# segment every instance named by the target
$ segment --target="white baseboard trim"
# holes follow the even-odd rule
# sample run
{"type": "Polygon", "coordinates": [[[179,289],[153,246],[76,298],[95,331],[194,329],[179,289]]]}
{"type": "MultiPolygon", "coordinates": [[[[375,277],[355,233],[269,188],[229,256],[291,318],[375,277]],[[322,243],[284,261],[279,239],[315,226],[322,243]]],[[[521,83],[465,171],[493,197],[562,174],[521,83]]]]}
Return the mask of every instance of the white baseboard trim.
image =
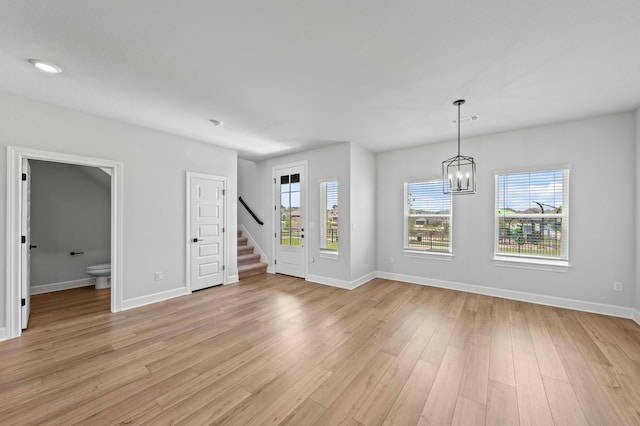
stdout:
{"type": "Polygon", "coordinates": [[[369,281],[372,279],[376,278],[376,273],[372,272],[356,279],[351,281],[342,280],[333,278],[310,274],[307,276],[306,280],[312,282],[321,284],[340,288],[348,290],[352,290],[369,281]]]}
{"type": "Polygon", "coordinates": [[[85,278],[81,279],[62,282],[45,284],[30,287],[30,294],[39,294],[52,292],[82,287],[88,286],[95,285],[96,279],[94,278],[85,278]]]}
{"type": "Polygon", "coordinates": [[[262,249],[261,248],[256,242],[256,241],[244,225],[240,224],[239,223],[238,228],[242,231],[242,235],[248,238],[248,244],[254,247],[254,252],[260,254],[261,258],[261,262],[263,262],[269,264],[269,260],[262,249]]]}
{"type": "Polygon", "coordinates": [[[275,266],[268,266],[266,272],[271,274],[275,274],[275,266]]]}
{"type": "Polygon", "coordinates": [[[0,341],[8,340],[8,335],[7,328],[5,327],[0,327],[0,341]]]}
{"type": "Polygon", "coordinates": [[[633,318],[632,318],[636,323],[640,325],[640,311],[636,309],[633,309],[633,318]]]}
{"type": "Polygon", "coordinates": [[[232,284],[235,283],[239,282],[239,275],[233,275],[228,277],[228,282],[224,283],[224,285],[232,284]]]}
{"type": "Polygon", "coordinates": [[[391,280],[462,291],[520,301],[533,303],[600,314],[632,319],[638,321],[633,314],[634,308],[618,306],[578,300],[503,289],[449,281],[378,271],[377,277],[391,280]]]}
{"type": "Polygon", "coordinates": [[[139,297],[122,301],[122,311],[127,310],[170,299],[190,294],[191,293],[187,287],[183,287],[175,289],[162,292],[144,296],[139,297]]]}

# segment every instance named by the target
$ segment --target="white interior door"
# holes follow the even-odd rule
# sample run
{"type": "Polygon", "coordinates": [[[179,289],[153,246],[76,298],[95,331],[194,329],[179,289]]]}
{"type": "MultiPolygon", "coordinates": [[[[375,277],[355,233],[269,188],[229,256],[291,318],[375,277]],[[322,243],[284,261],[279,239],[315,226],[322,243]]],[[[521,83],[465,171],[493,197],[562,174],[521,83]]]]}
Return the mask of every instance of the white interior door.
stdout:
{"type": "Polygon", "coordinates": [[[224,283],[224,198],[225,192],[224,181],[212,177],[190,176],[190,222],[189,227],[191,235],[190,246],[190,287],[193,291],[224,283]]]}
{"type": "Polygon", "coordinates": [[[304,166],[276,169],[275,177],[276,181],[276,210],[277,214],[275,226],[276,248],[275,272],[305,278],[305,244],[304,235],[305,213],[303,208],[304,204],[304,184],[305,170],[304,166]]]}
{"type": "Polygon", "coordinates": [[[31,207],[30,203],[31,183],[29,159],[22,159],[22,166],[21,225],[21,296],[21,325],[22,329],[26,329],[28,324],[30,309],[30,215],[31,207]]]}

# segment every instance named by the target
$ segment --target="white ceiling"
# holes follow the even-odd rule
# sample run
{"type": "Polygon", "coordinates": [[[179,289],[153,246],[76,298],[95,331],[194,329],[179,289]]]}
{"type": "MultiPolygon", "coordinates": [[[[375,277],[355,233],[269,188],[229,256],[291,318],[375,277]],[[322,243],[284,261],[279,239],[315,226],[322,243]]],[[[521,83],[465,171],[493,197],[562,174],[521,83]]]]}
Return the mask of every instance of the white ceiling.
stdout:
{"type": "Polygon", "coordinates": [[[0,4],[0,90],[235,149],[242,158],[256,159],[347,140],[377,151],[454,139],[456,130],[449,122],[456,116],[454,99],[467,98],[461,116],[479,114],[480,121],[463,125],[463,137],[636,109],[640,104],[640,0],[585,1],[581,0],[440,0],[334,0],[272,1],[154,0],[3,0],[0,4]],[[29,65],[28,58],[48,59],[63,68],[62,75],[46,75],[29,65]],[[216,128],[208,122],[211,117],[226,123],[216,128]]]}

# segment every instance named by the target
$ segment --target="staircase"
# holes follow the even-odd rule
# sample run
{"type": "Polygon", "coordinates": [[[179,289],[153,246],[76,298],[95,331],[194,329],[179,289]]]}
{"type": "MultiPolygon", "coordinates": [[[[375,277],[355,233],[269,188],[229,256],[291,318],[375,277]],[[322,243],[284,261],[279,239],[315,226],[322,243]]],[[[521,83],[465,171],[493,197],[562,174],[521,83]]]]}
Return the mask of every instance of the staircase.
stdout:
{"type": "Polygon", "coordinates": [[[247,278],[248,277],[266,273],[267,265],[268,264],[260,262],[260,254],[254,253],[254,247],[248,244],[248,238],[242,236],[242,231],[238,230],[237,237],[237,258],[239,279],[247,278]]]}

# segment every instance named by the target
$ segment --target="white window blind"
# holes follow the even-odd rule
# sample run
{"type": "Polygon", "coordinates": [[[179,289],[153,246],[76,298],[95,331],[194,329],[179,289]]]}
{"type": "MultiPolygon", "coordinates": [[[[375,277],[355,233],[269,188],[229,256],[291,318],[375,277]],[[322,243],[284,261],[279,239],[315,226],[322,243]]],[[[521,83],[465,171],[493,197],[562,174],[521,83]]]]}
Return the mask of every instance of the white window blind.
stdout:
{"type": "Polygon", "coordinates": [[[569,168],[548,170],[519,172],[500,174],[496,174],[496,188],[495,255],[500,256],[564,260],[568,260],[569,210],[569,168]]]}
{"type": "Polygon", "coordinates": [[[321,219],[320,230],[320,249],[338,252],[339,246],[338,232],[339,226],[338,187],[338,180],[320,181],[320,204],[321,210],[320,215],[321,219]]]}
{"type": "Polygon", "coordinates": [[[452,221],[451,194],[442,194],[443,183],[442,179],[422,181],[408,181],[404,183],[404,248],[408,250],[417,250],[426,252],[447,253],[452,253],[451,237],[452,233],[452,221]]]}

